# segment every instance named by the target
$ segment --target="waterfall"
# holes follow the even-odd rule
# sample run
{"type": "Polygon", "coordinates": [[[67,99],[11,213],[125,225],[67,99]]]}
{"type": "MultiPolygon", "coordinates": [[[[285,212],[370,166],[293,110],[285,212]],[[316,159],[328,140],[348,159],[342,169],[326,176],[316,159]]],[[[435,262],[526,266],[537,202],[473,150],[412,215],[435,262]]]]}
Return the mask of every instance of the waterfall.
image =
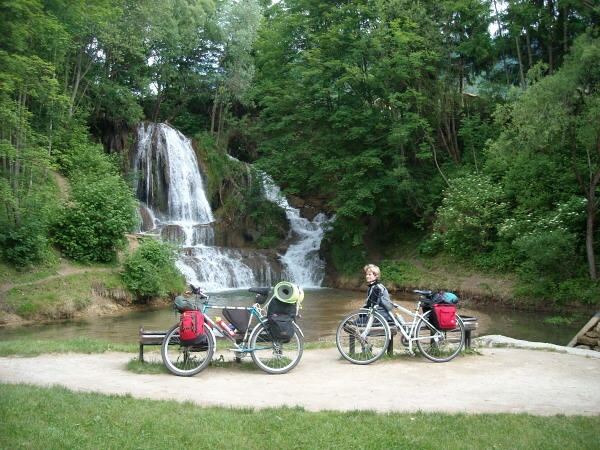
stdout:
{"type": "Polygon", "coordinates": [[[271,286],[284,279],[298,284],[303,287],[320,287],[325,265],[319,254],[320,245],[326,226],[332,221],[320,213],[313,221],[302,218],[298,209],[292,208],[269,177],[263,177],[263,194],[284,209],[290,224],[289,247],[284,255],[278,255],[272,251],[265,250],[226,248],[216,244],[214,230],[215,220],[205,192],[202,176],[191,141],[178,131],[165,124],[147,124],[138,126],[138,141],[132,165],[137,175],[134,187],[141,204],[142,232],[159,235],[162,239],[182,243],[183,249],[176,264],[189,283],[197,284],[210,291],[247,288],[253,286],[271,286]]]}
{"type": "Polygon", "coordinates": [[[205,226],[215,221],[205,193],[197,159],[190,140],[176,130],[164,124],[149,124],[138,127],[138,143],[133,165],[139,176],[134,187],[138,198],[151,216],[155,226],[162,222],[163,225],[175,225],[185,237],[185,245],[194,245],[198,236],[209,241],[212,239],[212,228],[205,226]],[[204,233],[197,233],[198,227],[204,225],[204,233]]]}
{"type": "Polygon", "coordinates": [[[325,263],[319,253],[323,236],[331,224],[335,220],[335,216],[328,218],[322,213],[317,214],[312,221],[302,217],[299,209],[291,207],[286,199],[281,193],[279,188],[267,174],[262,174],[263,182],[263,191],[266,198],[278,204],[285,212],[290,225],[290,235],[288,239],[292,241],[285,254],[280,257],[284,267],[284,278],[304,287],[320,287],[324,276],[325,263]]]}

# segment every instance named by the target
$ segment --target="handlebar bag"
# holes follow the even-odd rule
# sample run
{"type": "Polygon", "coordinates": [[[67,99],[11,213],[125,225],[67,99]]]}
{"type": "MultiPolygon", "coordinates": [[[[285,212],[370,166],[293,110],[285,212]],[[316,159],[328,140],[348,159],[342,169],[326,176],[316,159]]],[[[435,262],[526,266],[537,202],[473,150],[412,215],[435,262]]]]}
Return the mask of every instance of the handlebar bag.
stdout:
{"type": "Polygon", "coordinates": [[[179,312],[180,313],[182,313],[186,311],[199,310],[199,308],[192,302],[185,298],[181,296],[177,296],[174,301],[174,303],[173,308],[179,312]]]}

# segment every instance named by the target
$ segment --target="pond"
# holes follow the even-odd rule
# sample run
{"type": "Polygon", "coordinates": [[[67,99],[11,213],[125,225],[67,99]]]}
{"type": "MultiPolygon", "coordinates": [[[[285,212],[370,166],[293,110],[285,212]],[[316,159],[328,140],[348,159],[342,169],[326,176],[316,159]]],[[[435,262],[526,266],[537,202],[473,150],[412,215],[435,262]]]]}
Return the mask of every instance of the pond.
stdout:
{"type": "MultiPolygon", "coordinates": [[[[154,330],[165,330],[177,322],[177,316],[170,306],[159,310],[143,312],[135,312],[116,317],[101,317],[67,321],[33,326],[0,327],[0,339],[23,337],[53,340],[69,339],[83,336],[118,343],[137,343],[140,326],[154,330]]],[[[568,325],[555,325],[545,321],[550,314],[494,308],[470,307],[468,303],[460,306],[459,314],[471,316],[478,318],[479,328],[475,336],[498,334],[517,339],[565,345],[576,335],[590,318],[583,316],[568,325]]],[[[298,322],[304,333],[307,342],[334,341],[336,328],[341,319],[349,312],[361,306],[364,301],[365,293],[325,288],[307,290],[298,322]]],[[[254,295],[246,290],[234,290],[221,292],[209,293],[212,304],[218,305],[247,306],[252,305],[254,295]]],[[[393,296],[393,300],[412,310],[416,306],[417,295],[407,293],[393,296]]],[[[222,315],[219,307],[209,310],[209,316],[222,315]]]]}

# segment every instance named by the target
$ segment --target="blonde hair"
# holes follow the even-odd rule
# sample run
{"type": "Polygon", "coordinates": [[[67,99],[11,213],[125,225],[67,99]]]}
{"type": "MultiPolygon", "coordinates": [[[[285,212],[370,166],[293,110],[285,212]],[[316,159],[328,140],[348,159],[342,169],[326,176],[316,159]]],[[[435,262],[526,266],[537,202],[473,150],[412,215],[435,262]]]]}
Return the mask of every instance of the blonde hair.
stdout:
{"type": "Polygon", "coordinates": [[[369,264],[364,267],[364,272],[370,271],[377,277],[375,278],[379,278],[381,274],[379,267],[373,264],[369,264]]]}

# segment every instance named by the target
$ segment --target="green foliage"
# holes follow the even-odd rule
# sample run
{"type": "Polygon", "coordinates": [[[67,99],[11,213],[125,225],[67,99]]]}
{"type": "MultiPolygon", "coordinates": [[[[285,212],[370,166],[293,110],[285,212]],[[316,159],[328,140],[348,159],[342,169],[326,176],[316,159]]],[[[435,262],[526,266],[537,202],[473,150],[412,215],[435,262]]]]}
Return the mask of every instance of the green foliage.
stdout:
{"type": "Polygon", "coordinates": [[[151,238],[141,240],[140,246],[134,252],[127,255],[123,264],[124,268],[121,277],[127,288],[139,298],[145,300],[151,297],[163,297],[171,293],[181,292],[185,290],[185,280],[175,265],[177,254],[176,248],[170,244],[151,238]]]}
{"type": "Polygon", "coordinates": [[[263,174],[255,172],[253,175],[253,181],[247,190],[243,191],[243,211],[247,214],[246,229],[253,235],[253,244],[259,248],[273,248],[278,244],[286,237],[288,229],[288,221],[284,210],[279,204],[271,200],[265,199],[263,194],[262,181],[263,174]]]}
{"type": "Polygon", "coordinates": [[[451,185],[445,194],[442,204],[438,209],[435,225],[435,239],[443,242],[444,250],[453,255],[466,259],[476,254],[488,251],[493,247],[499,224],[507,217],[508,205],[503,201],[504,195],[501,186],[494,184],[488,176],[476,175],[452,180],[451,185]]]}
{"type": "Polygon", "coordinates": [[[560,280],[557,287],[552,292],[553,297],[557,303],[564,305],[570,305],[577,303],[584,305],[588,305],[596,307],[600,306],[600,287],[595,280],[590,280],[588,277],[580,275],[570,279],[560,280]]]}
{"type": "Polygon", "coordinates": [[[0,258],[21,270],[27,269],[50,257],[50,244],[47,238],[49,226],[55,218],[59,208],[58,203],[57,186],[51,178],[39,176],[37,185],[26,189],[22,188],[12,189],[8,181],[4,178],[0,178],[0,202],[4,207],[0,208],[0,258]]]}
{"type": "Polygon", "coordinates": [[[365,264],[366,256],[365,252],[362,246],[358,245],[354,245],[348,240],[339,238],[337,235],[339,228],[334,230],[328,238],[329,254],[332,262],[337,271],[347,276],[353,276],[361,272],[365,264]]]}
{"type": "Polygon", "coordinates": [[[48,248],[48,242],[44,232],[46,228],[35,222],[28,222],[21,226],[10,229],[4,229],[0,236],[0,242],[1,254],[4,260],[12,264],[19,269],[25,269],[40,261],[44,258],[48,248]]]}
{"type": "Polygon", "coordinates": [[[138,223],[137,214],[137,202],[134,197],[132,189],[119,174],[115,163],[111,157],[102,153],[101,149],[79,140],[78,144],[61,154],[61,161],[70,177],[70,198],[63,208],[53,227],[53,238],[66,256],[80,262],[112,262],[116,260],[117,251],[124,248],[127,243],[125,233],[132,231],[138,223]]]}
{"type": "MultiPolygon", "coordinates": [[[[48,227],[67,256],[83,261],[111,261],[124,242],[121,235],[133,224],[132,202],[111,161],[90,145],[90,135],[109,153],[127,147],[127,133],[139,120],[168,121],[189,134],[200,135],[203,167],[208,173],[211,203],[224,227],[249,229],[253,246],[274,246],[284,233],[282,214],[248,187],[245,167],[228,159],[226,150],[253,160],[289,194],[323,197],[338,216],[330,244],[336,266],[349,273],[361,265],[367,245],[386,246],[388,236],[418,227],[429,232],[435,222],[435,233],[421,243],[421,253],[431,255],[445,251],[481,267],[517,270],[545,280],[556,257],[547,249],[539,255],[529,254],[557,235],[562,248],[570,242],[568,277],[577,276],[583,254],[596,255],[595,224],[589,221],[587,249],[581,220],[564,224],[564,229],[536,227],[576,195],[588,198],[588,218],[594,218],[599,163],[596,150],[600,112],[597,89],[600,57],[597,33],[600,16],[593,2],[563,2],[559,15],[544,2],[508,2],[504,11],[492,18],[486,1],[385,1],[323,2],[292,0],[270,6],[268,0],[236,2],[150,0],[145,2],[20,0],[1,3],[0,37],[0,257],[23,268],[40,263],[48,253],[48,227]],[[71,178],[73,195],[57,219],[56,195],[41,196],[49,186],[45,177],[57,165],[71,178]],[[439,208],[446,179],[456,191],[464,178],[463,193],[451,192],[452,199],[439,208]],[[481,193],[466,172],[490,177],[481,193]],[[501,28],[494,37],[487,33],[491,19],[501,28]],[[497,124],[489,118],[494,105],[506,105],[496,111],[497,124]]],[[[589,255],[588,270],[596,265],[589,255]]]]}
{"type": "Polygon", "coordinates": [[[382,281],[385,283],[392,283],[396,286],[414,286],[418,285],[419,278],[419,272],[415,266],[410,261],[388,260],[383,260],[380,266],[382,273],[382,281]]]}
{"type": "Polygon", "coordinates": [[[583,261],[577,245],[577,238],[574,234],[561,230],[554,231],[541,231],[522,236],[513,242],[523,261],[518,270],[521,278],[526,281],[546,279],[551,282],[557,282],[563,279],[575,276],[581,271],[583,261]]]}
{"type": "Polygon", "coordinates": [[[566,316],[557,316],[547,317],[544,321],[545,323],[554,324],[558,326],[565,325],[569,325],[574,323],[581,322],[583,318],[581,313],[576,313],[566,316]]]}
{"type": "Polygon", "coordinates": [[[223,229],[228,230],[234,229],[244,234],[249,244],[258,248],[271,248],[277,245],[286,236],[288,227],[285,211],[276,203],[264,197],[263,186],[265,179],[265,174],[255,169],[250,169],[245,163],[232,159],[224,151],[219,150],[213,137],[204,134],[198,136],[201,158],[206,164],[208,173],[209,187],[214,204],[219,205],[215,212],[223,229]],[[237,229],[241,226],[242,230],[237,229]]]}
{"type": "Polygon", "coordinates": [[[116,252],[127,244],[125,233],[130,231],[137,225],[136,209],[137,205],[131,189],[118,174],[105,174],[99,178],[96,174],[80,174],[73,179],[72,186],[72,202],[65,207],[54,228],[54,240],[62,249],[66,256],[80,262],[111,262],[116,260],[116,252]]]}

